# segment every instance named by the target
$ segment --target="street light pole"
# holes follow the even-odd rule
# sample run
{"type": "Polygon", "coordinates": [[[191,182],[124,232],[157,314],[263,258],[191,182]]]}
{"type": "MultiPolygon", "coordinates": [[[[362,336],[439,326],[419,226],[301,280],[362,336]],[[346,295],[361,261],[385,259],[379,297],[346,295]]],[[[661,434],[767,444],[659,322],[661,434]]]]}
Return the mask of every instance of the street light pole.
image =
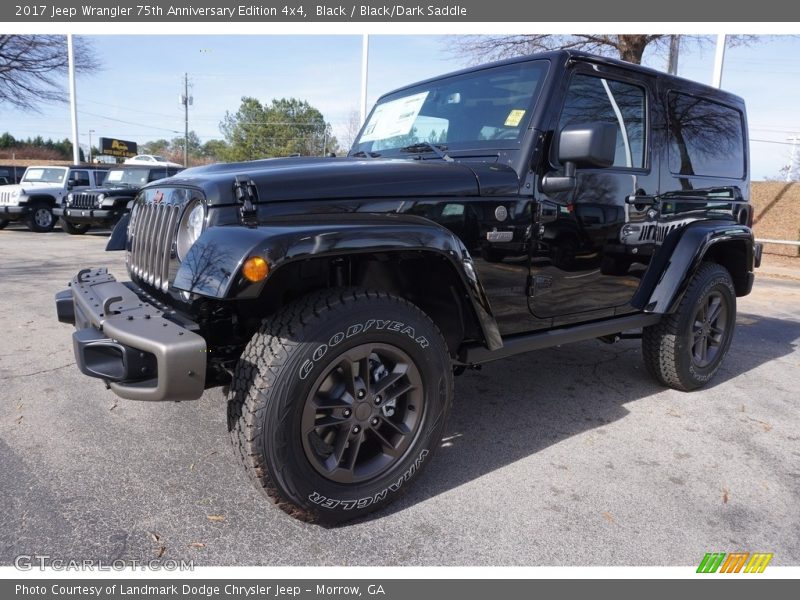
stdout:
{"type": "Polygon", "coordinates": [[[80,152],[78,134],[77,107],[76,95],[75,66],[73,42],[72,34],[67,34],[68,70],[68,76],[70,96],[71,122],[73,150],[73,164],[80,164],[80,152]]]}
{"type": "Polygon", "coordinates": [[[369,34],[363,34],[362,41],[362,56],[361,79],[361,90],[360,121],[363,126],[365,121],[367,112],[367,87],[368,73],[369,51],[369,34]]]}
{"type": "Polygon", "coordinates": [[[722,79],[725,50],[726,44],[726,34],[718,34],[717,38],[715,56],[713,78],[712,85],[717,88],[720,88],[722,79]]]}
{"type": "Polygon", "coordinates": [[[88,163],[92,164],[92,133],[95,133],[95,130],[91,129],[88,130],[89,138],[88,159],[88,163]]]}

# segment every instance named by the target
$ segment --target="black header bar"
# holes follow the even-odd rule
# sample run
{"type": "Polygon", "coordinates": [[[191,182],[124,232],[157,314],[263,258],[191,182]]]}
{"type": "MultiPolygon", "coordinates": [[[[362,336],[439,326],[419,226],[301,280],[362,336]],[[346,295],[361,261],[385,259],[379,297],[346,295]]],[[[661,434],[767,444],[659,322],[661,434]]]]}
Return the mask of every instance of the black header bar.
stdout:
{"type": "Polygon", "coordinates": [[[0,5],[0,21],[8,23],[73,22],[260,22],[503,22],[526,23],[559,22],[702,22],[715,24],[729,22],[800,22],[800,4],[777,0],[761,0],[755,3],[727,3],[708,0],[671,0],[667,2],[643,2],[639,0],[573,0],[568,4],[560,2],[505,0],[461,0],[450,2],[439,0],[402,1],[398,2],[368,0],[335,2],[293,0],[232,2],[226,0],[57,0],[53,2],[14,0],[0,5]]]}

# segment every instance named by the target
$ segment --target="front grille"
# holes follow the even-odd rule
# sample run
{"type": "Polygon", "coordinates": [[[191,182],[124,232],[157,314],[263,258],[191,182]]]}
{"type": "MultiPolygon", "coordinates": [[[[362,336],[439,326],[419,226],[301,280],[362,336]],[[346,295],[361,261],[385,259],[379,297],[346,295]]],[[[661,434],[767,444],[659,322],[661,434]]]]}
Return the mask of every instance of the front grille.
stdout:
{"type": "Polygon", "coordinates": [[[86,209],[92,209],[97,207],[97,194],[85,193],[73,193],[70,206],[71,208],[86,209]]]}
{"type": "Polygon", "coordinates": [[[134,206],[128,230],[129,244],[129,262],[128,267],[131,274],[146,283],[166,292],[169,286],[169,276],[170,262],[173,257],[173,242],[182,207],[179,205],[143,202],[139,199],[134,206]]]}
{"type": "Polygon", "coordinates": [[[11,204],[12,202],[11,192],[0,192],[0,203],[3,204],[11,204]]]}

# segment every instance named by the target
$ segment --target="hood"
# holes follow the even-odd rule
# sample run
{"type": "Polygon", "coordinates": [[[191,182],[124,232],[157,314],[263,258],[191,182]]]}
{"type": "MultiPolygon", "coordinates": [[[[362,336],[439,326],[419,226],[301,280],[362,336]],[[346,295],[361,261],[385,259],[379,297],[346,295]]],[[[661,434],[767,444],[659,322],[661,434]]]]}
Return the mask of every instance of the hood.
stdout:
{"type": "Polygon", "coordinates": [[[231,203],[233,183],[237,175],[245,176],[255,181],[261,202],[324,199],[385,198],[453,196],[476,196],[489,193],[517,193],[519,188],[518,176],[510,167],[488,162],[467,163],[459,161],[399,159],[310,158],[281,158],[240,163],[220,164],[188,169],[175,176],[148,184],[147,189],[175,185],[187,185],[203,189],[208,201],[213,204],[231,203]]]}
{"type": "Polygon", "coordinates": [[[7,185],[3,186],[3,191],[10,192],[18,190],[23,193],[33,190],[40,191],[44,189],[55,189],[63,192],[63,187],[62,185],[46,182],[26,182],[24,183],[7,185]]]}
{"type": "Polygon", "coordinates": [[[133,187],[105,187],[77,190],[70,193],[92,194],[95,195],[103,194],[106,196],[136,196],[141,188],[142,187],[137,186],[133,187]]]}

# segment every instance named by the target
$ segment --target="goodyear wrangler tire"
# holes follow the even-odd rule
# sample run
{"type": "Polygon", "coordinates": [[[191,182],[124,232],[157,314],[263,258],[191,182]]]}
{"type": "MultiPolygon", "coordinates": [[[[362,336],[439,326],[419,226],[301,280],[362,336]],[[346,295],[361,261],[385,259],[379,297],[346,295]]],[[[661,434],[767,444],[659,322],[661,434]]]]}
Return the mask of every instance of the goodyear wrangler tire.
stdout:
{"type": "Polygon", "coordinates": [[[713,263],[703,263],[693,277],[676,311],[668,315],[655,325],[644,328],[642,340],[644,361],[649,372],[664,385],[683,391],[694,390],[706,384],[716,373],[728,351],[733,336],[736,316],[736,296],[729,272],[723,266],[713,263]]]}
{"type": "Polygon", "coordinates": [[[302,298],[264,321],[258,333],[252,338],[237,365],[229,393],[228,418],[232,440],[251,478],[273,501],[290,514],[303,520],[336,523],[355,518],[384,506],[402,494],[431,459],[442,436],[453,393],[453,374],[446,344],[434,323],[420,309],[403,299],[383,293],[340,288],[302,298]]]}

